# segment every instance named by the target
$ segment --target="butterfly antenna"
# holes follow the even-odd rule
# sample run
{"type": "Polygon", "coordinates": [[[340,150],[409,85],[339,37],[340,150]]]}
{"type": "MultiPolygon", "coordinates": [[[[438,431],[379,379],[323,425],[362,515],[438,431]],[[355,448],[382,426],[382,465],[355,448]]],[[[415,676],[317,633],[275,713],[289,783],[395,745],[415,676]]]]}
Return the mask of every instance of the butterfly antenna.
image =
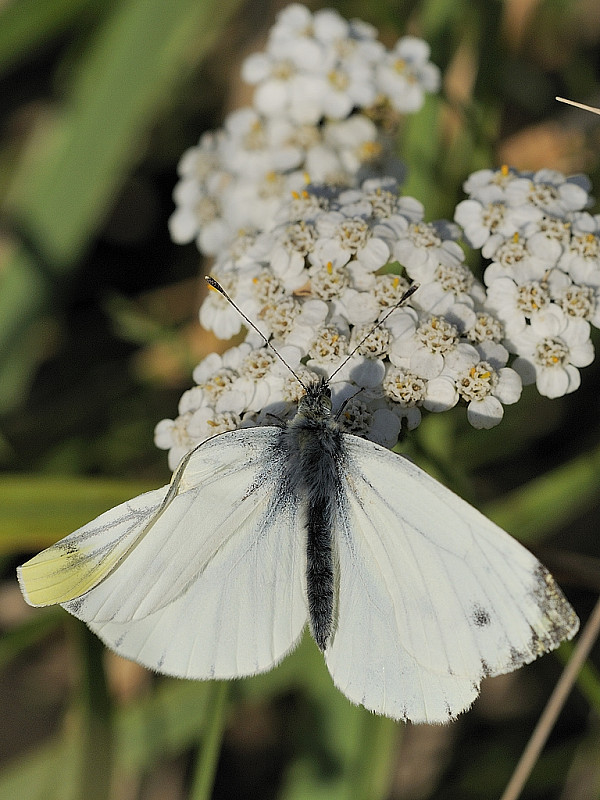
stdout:
{"type": "Polygon", "coordinates": [[[255,332],[263,339],[265,343],[277,357],[292,374],[305,391],[308,389],[301,379],[275,348],[269,340],[247,316],[232,299],[218,282],[210,276],[205,276],[205,280],[210,288],[220,293],[232,306],[255,332]]]}
{"type": "Polygon", "coordinates": [[[341,370],[373,332],[379,328],[397,308],[404,304],[409,297],[416,292],[420,284],[415,283],[406,290],[398,302],[393,305],[385,314],[367,333],[359,342],[347,356],[344,360],[329,377],[329,381],[341,370]]]}
{"type": "Polygon", "coordinates": [[[556,96],[555,99],[560,102],[573,106],[580,109],[594,113],[600,115],[600,108],[597,108],[574,101],[564,98],[556,96]]]}

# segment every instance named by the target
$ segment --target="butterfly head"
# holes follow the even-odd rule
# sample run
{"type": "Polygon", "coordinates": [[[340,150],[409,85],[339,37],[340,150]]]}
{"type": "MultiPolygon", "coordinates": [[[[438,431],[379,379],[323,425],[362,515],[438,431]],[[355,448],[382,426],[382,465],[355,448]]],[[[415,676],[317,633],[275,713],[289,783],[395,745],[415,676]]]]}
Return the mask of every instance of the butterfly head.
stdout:
{"type": "Polygon", "coordinates": [[[300,399],[298,407],[298,414],[306,419],[317,420],[322,420],[330,417],[332,409],[331,390],[326,378],[322,377],[319,380],[307,385],[304,396],[300,399]]]}

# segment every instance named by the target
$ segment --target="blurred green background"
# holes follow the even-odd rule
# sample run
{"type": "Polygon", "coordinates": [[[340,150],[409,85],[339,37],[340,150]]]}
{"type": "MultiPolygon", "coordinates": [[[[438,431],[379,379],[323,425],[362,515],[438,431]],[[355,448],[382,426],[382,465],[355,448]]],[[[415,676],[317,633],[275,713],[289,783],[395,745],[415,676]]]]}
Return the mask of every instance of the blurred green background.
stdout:
{"type": "MultiPolygon", "coordinates": [[[[0,6],[0,510],[0,798],[57,800],[215,798],[414,800],[499,797],[572,646],[513,675],[486,681],[475,708],[450,727],[401,726],[353,707],[335,690],[315,646],[308,640],[273,673],[228,685],[163,679],[106,652],[84,627],[60,609],[32,610],[22,600],[14,574],[15,565],[119,501],[169,480],[165,454],[153,446],[153,427],[163,417],[172,417],[197,361],[221,344],[197,325],[202,270],[196,249],[171,245],[167,230],[178,158],[206,130],[218,127],[229,110],[250,101],[250,91],[238,81],[241,58],[261,46],[282,2],[228,0],[6,0],[0,6]]],[[[405,190],[424,202],[428,218],[451,217],[464,180],[472,170],[507,163],[522,169],[550,167],[569,173],[585,170],[600,187],[600,118],[556,104],[556,94],[600,106],[600,6],[596,0],[365,0],[329,3],[345,15],[373,22],[388,47],[404,32],[425,37],[444,76],[443,91],[405,124],[398,148],[411,173],[405,190]]],[[[531,386],[493,431],[475,431],[466,424],[464,410],[430,417],[411,438],[411,455],[540,554],[555,573],[584,622],[600,590],[598,523],[600,516],[600,367],[583,369],[581,390],[558,400],[542,399],[531,386]]],[[[600,681],[596,648],[523,795],[527,798],[585,800],[600,796],[600,681]]]]}

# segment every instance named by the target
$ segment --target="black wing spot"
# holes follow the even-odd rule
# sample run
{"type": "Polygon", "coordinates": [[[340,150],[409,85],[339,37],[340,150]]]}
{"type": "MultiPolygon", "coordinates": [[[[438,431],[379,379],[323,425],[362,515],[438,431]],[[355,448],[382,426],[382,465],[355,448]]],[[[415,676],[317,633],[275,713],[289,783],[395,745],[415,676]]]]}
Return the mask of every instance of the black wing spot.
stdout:
{"type": "Polygon", "coordinates": [[[489,625],[491,621],[490,615],[487,610],[478,604],[475,604],[472,611],[472,618],[475,625],[480,628],[485,627],[489,625]]]}

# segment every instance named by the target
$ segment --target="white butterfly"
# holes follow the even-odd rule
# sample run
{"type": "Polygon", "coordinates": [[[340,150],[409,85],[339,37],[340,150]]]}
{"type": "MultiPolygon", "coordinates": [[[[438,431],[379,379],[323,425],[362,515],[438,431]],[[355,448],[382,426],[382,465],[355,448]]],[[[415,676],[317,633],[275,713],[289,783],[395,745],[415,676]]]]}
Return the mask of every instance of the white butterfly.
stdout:
{"type": "Polygon", "coordinates": [[[226,432],[204,442],[184,458],[168,486],[146,493],[109,511],[27,562],[17,572],[26,601],[37,606],[58,603],[84,621],[113,651],[160,672],[191,679],[234,678],[268,671],[297,645],[307,622],[337,687],[353,702],[391,718],[433,723],[446,722],[472,705],[483,677],[512,671],[574,635],[580,622],[547,570],[522,546],[484,516],[409,461],[369,441],[342,432],[331,412],[330,388],[324,379],[307,387],[294,420],[286,427],[259,427],[226,432]]]}

